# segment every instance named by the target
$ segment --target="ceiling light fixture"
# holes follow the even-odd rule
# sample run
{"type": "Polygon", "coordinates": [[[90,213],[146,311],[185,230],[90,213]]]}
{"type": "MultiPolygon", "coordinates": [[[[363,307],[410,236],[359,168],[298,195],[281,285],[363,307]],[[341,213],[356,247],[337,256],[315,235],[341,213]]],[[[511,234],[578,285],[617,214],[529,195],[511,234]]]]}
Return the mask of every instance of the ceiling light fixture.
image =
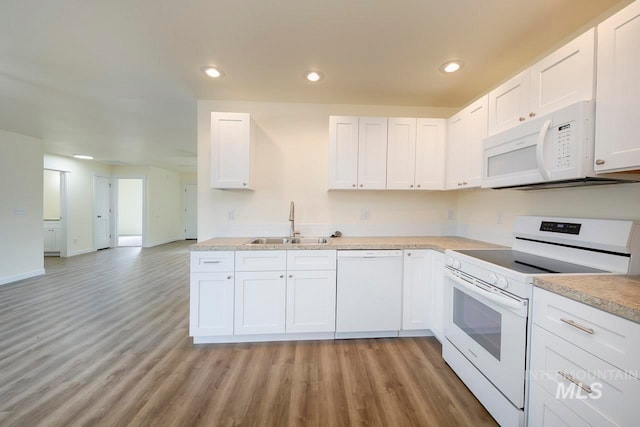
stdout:
{"type": "Polygon", "coordinates": [[[210,77],[213,78],[220,78],[224,76],[224,74],[219,68],[212,66],[204,66],[203,68],[202,66],[202,71],[210,77]]]}
{"type": "Polygon", "coordinates": [[[314,83],[320,81],[323,77],[322,73],[321,73],[317,71],[310,71],[305,74],[305,78],[310,82],[314,83]]]}
{"type": "Polygon", "coordinates": [[[93,156],[80,154],[74,154],[73,157],[79,159],[88,160],[92,160],[94,159],[93,156]]]}
{"type": "Polygon", "coordinates": [[[453,73],[459,70],[462,66],[462,62],[460,61],[455,60],[453,61],[449,61],[440,66],[440,71],[447,73],[453,73]]]}

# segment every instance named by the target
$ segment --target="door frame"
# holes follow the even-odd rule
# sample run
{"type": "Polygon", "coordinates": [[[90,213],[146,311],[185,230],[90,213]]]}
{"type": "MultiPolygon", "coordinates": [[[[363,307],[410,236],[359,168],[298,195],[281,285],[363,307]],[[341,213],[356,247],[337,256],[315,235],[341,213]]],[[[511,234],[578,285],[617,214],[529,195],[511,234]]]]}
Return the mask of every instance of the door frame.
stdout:
{"type": "Polygon", "coordinates": [[[114,234],[113,230],[114,218],[113,214],[114,210],[113,208],[114,200],[113,192],[114,190],[113,181],[113,177],[93,173],[93,204],[92,208],[93,216],[92,224],[93,230],[93,250],[96,251],[98,250],[96,243],[96,220],[97,214],[96,205],[97,205],[96,201],[97,187],[96,183],[98,178],[106,178],[109,182],[110,186],[109,197],[109,211],[108,215],[109,223],[109,232],[110,236],[109,241],[109,248],[114,247],[113,242],[113,238],[114,234]]]}
{"type": "Polygon", "coordinates": [[[118,236],[119,238],[118,222],[117,218],[119,213],[118,208],[118,180],[123,179],[140,179],[142,182],[142,238],[141,247],[145,247],[147,236],[147,199],[146,194],[147,190],[146,181],[146,176],[142,175],[131,175],[126,174],[122,175],[114,175],[112,178],[112,208],[113,216],[112,225],[113,235],[112,243],[115,243],[113,247],[118,247],[118,236]]]}
{"type": "Polygon", "coordinates": [[[195,239],[197,240],[197,184],[184,184],[183,187],[183,234],[183,239],[187,240],[187,236],[186,232],[187,228],[187,217],[186,213],[187,201],[187,187],[189,186],[193,187],[196,193],[196,235],[195,239]]]}

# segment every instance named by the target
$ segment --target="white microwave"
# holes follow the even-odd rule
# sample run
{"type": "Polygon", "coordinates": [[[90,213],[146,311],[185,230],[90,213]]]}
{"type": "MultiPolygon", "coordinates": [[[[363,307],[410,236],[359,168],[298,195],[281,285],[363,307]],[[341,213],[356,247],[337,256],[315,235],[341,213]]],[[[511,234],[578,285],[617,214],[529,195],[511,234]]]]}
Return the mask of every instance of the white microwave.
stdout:
{"type": "Polygon", "coordinates": [[[605,174],[596,175],[593,169],[595,112],[595,101],[582,101],[489,137],[483,141],[483,169],[481,183],[481,188],[510,188],[531,189],[628,182],[624,177],[605,174]]]}

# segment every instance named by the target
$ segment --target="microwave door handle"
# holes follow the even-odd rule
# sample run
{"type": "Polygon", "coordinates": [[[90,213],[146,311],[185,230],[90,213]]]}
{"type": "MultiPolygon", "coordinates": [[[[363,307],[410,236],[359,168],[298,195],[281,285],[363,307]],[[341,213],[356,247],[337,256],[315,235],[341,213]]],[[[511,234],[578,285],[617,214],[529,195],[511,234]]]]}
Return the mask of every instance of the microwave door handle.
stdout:
{"type": "Polygon", "coordinates": [[[544,145],[545,141],[549,128],[551,124],[551,120],[545,121],[540,130],[536,147],[536,156],[537,160],[538,168],[544,180],[547,181],[550,179],[549,173],[546,168],[544,156],[544,145]]]}
{"type": "MultiPolygon", "coordinates": [[[[457,284],[471,292],[478,295],[499,305],[507,308],[513,311],[521,311],[526,304],[509,298],[496,295],[471,284],[459,278],[448,271],[446,271],[445,276],[457,284]]],[[[526,315],[522,317],[526,317],[526,315]]]]}

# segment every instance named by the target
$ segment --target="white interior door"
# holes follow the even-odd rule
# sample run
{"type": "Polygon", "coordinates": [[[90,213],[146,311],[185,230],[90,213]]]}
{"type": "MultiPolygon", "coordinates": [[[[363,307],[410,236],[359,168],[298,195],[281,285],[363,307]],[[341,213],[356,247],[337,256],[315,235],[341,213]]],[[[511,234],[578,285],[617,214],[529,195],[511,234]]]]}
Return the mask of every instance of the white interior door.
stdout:
{"type": "Polygon", "coordinates": [[[184,191],[184,235],[185,239],[197,239],[197,186],[194,184],[186,184],[184,191]]]}
{"type": "Polygon", "coordinates": [[[94,249],[101,249],[111,247],[111,225],[110,221],[111,207],[111,179],[106,177],[94,176],[94,219],[93,223],[94,227],[94,249]]]}

